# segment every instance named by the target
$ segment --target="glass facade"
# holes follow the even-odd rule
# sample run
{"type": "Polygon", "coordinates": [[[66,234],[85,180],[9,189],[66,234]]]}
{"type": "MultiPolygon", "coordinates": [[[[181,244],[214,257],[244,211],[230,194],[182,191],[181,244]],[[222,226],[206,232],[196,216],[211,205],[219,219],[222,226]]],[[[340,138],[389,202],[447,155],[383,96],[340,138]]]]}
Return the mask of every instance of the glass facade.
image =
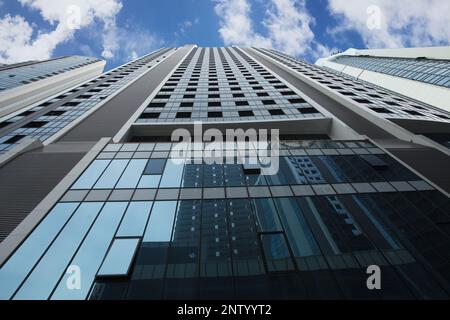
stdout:
{"type": "Polygon", "coordinates": [[[137,124],[176,122],[185,123],[195,121],[211,122],[268,120],[279,119],[319,119],[324,117],[321,113],[304,100],[305,96],[300,96],[279,79],[269,70],[251,58],[238,48],[194,48],[192,52],[186,57],[157,94],[137,121],[137,124]]]}
{"type": "Polygon", "coordinates": [[[85,84],[79,86],[56,97],[43,102],[36,106],[22,113],[0,122],[0,154],[4,153],[12,149],[20,143],[23,138],[28,137],[35,138],[44,141],[50,138],[87,113],[108,98],[116,94],[143,74],[150,68],[162,61],[175,51],[172,49],[161,49],[154,53],[145,56],[137,60],[104,74],[93,80],[85,84]]]}
{"type": "Polygon", "coordinates": [[[450,123],[450,115],[442,110],[410,98],[377,86],[372,84],[346,75],[338,72],[332,69],[315,66],[303,61],[298,60],[285,54],[272,50],[254,48],[259,52],[294,70],[304,76],[323,85],[344,97],[348,98],[359,104],[364,108],[371,111],[380,117],[388,119],[400,119],[423,120],[450,123]]]}
{"type": "Polygon", "coordinates": [[[450,60],[439,60],[423,58],[419,58],[415,59],[411,58],[380,57],[372,56],[353,56],[343,55],[337,57],[332,60],[333,62],[357,68],[394,76],[444,87],[450,88],[450,60]]]}
{"type": "Polygon", "coordinates": [[[22,63],[22,64],[0,66],[0,93],[20,86],[28,84],[67,72],[101,61],[101,60],[95,58],[76,56],[72,56],[68,57],[65,57],[39,62],[22,63]]]}
{"type": "Polygon", "coordinates": [[[243,165],[193,163],[189,160],[175,161],[167,156],[174,145],[167,143],[111,144],[105,147],[38,226],[0,269],[0,298],[6,299],[260,299],[401,299],[448,298],[450,291],[450,231],[448,227],[450,200],[368,141],[286,140],[281,143],[280,171],[274,176],[265,176],[245,171],[243,165]],[[371,291],[366,288],[366,267],[376,264],[383,269],[383,291],[371,291]],[[81,289],[70,290],[70,271],[74,266],[81,271],[81,289]]]}

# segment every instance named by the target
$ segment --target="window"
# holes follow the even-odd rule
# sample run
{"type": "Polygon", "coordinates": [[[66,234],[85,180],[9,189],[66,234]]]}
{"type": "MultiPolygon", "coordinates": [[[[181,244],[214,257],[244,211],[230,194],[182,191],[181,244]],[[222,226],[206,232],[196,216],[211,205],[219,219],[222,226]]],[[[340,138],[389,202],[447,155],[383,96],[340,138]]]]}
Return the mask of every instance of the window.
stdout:
{"type": "Polygon", "coordinates": [[[170,242],[172,234],[173,226],[177,205],[177,201],[155,201],[144,236],[144,242],[170,242]]]}
{"type": "Polygon", "coordinates": [[[239,116],[242,117],[253,117],[254,115],[253,111],[249,110],[245,110],[243,111],[239,111],[239,116]]]}
{"type": "Polygon", "coordinates": [[[250,104],[246,101],[235,101],[236,106],[247,106],[250,104]]]}
{"type": "Polygon", "coordinates": [[[302,104],[307,102],[305,100],[300,98],[301,99],[289,99],[288,101],[293,104],[302,104]]]}
{"type": "Polygon", "coordinates": [[[51,243],[64,225],[77,208],[80,203],[65,203],[63,204],[57,204],[55,207],[37,227],[6,263],[2,267],[0,273],[0,278],[2,285],[2,289],[0,295],[1,299],[9,299],[17,288],[22,282],[51,243]]]}
{"type": "Polygon", "coordinates": [[[275,233],[271,234],[261,234],[260,238],[265,260],[265,264],[268,273],[273,272],[294,271],[295,269],[292,257],[289,250],[285,237],[283,233],[275,233]]]}
{"type": "Polygon", "coordinates": [[[391,106],[401,106],[397,103],[392,101],[385,101],[383,102],[391,106]]]}
{"type": "Polygon", "coordinates": [[[45,116],[59,116],[63,115],[66,111],[60,111],[54,110],[56,111],[51,111],[45,114],[45,116]]]}
{"type": "Polygon", "coordinates": [[[148,160],[144,160],[140,159],[141,160],[131,160],[128,165],[127,168],[120,179],[116,187],[116,188],[125,189],[135,189],[145,168],[148,160]]]}
{"type": "MultiPolygon", "coordinates": [[[[82,271],[83,283],[89,284],[94,281],[98,270],[107,252],[111,242],[123,216],[128,204],[127,202],[107,202],[103,208],[94,224],[76,255],[72,261],[72,265],[78,265],[82,271]]],[[[70,275],[66,273],[60,281],[58,286],[51,298],[53,300],[69,300],[86,299],[90,289],[89,285],[82,286],[79,290],[70,290],[67,286],[67,282],[70,275]]]]}
{"type": "Polygon", "coordinates": [[[265,92],[258,92],[257,95],[259,97],[265,97],[269,96],[269,94],[265,92]]]}
{"type": "Polygon", "coordinates": [[[59,280],[61,271],[67,267],[76,251],[92,225],[104,203],[98,203],[85,203],[81,204],[51,245],[22,286],[15,298],[22,300],[35,300],[48,299],[53,289],[59,280]]]}
{"type": "Polygon", "coordinates": [[[155,99],[170,99],[170,95],[156,95],[155,99]]]}
{"type": "Polygon", "coordinates": [[[264,100],[262,101],[264,105],[274,105],[276,104],[274,100],[264,100]]]}
{"type": "Polygon", "coordinates": [[[354,93],[350,92],[343,91],[339,91],[339,93],[343,94],[341,95],[350,96],[356,96],[354,93]]]}
{"type": "Polygon", "coordinates": [[[221,102],[215,102],[212,101],[208,102],[208,107],[221,107],[221,102]]]}
{"type": "Polygon", "coordinates": [[[271,109],[273,110],[269,110],[269,113],[273,116],[278,116],[285,115],[284,111],[280,109],[271,109]]]}
{"type": "Polygon", "coordinates": [[[403,111],[411,115],[418,116],[425,116],[421,113],[413,110],[405,110],[403,111]]]}
{"type": "Polygon", "coordinates": [[[375,108],[372,108],[370,109],[378,113],[386,114],[390,114],[393,112],[385,108],[379,107],[375,108]]]}
{"type": "Polygon", "coordinates": [[[184,167],[184,161],[180,159],[168,159],[164,171],[161,181],[160,188],[179,188],[181,184],[184,167]]]}
{"type": "Polygon", "coordinates": [[[152,159],[148,161],[147,166],[146,166],[144,171],[144,175],[162,175],[163,172],[166,164],[166,159],[152,159]]]}
{"type": "Polygon", "coordinates": [[[210,99],[216,99],[220,98],[220,94],[209,94],[208,97],[210,99]]]}
{"type": "Polygon", "coordinates": [[[182,97],[185,99],[194,99],[195,97],[195,95],[193,94],[187,94],[182,97]]]}
{"type": "Polygon", "coordinates": [[[354,98],[353,100],[359,103],[366,104],[372,104],[372,102],[366,99],[354,98]]]}
{"type": "Polygon", "coordinates": [[[113,243],[97,275],[99,277],[123,277],[128,276],[139,244],[139,239],[136,238],[132,239],[126,238],[128,239],[116,239],[113,243]]]}
{"type": "Polygon", "coordinates": [[[130,160],[112,160],[108,167],[97,182],[94,187],[94,189],[113,189],[124,171],[129,161],[130,160]]]}
{"type": "Polygon", "coordinates": [[[39,121],[33,121],[23,126],[23,128],[40,128],[46,125],[49,122],[39,121]]]}
{"type": "Polygon", "coordinates": [[[89,167],[81,176],[73,186],[72,189],[91,189],[100,176],[109,164],[111,162],[108,160],[95,160],[89,167]]]}
{"type": "Polygon", "coordinates": [[[180,119],[185,118],[191,118],[191,112],[179,112],[176,114],[176,118],[180,119]]]}
{"type": "Polygon", "coordinates": [[[120,225],[120,227],[117,233],[117,237],[142,237],[144,233],[147,222],[153,203],[154,202],[131,202],[120,225]]]}
{"type": "Polygon", "coordinates": [[[165,107],[165,103],[151,103],[146,107],[149,108],[163,108],[165,107]]]}
{"type": "Polygon", "coordinates": [[[211,118],[222,118],[223,116],[222,112],[208,112],[208,117],[211,118]]]}
{"type": "Polygon", "coordinates": [[[143,119],[155,119],[159,118],[160,114],[161,113],[143,113],[140,118],[143,119]]]}
{"type": "Polygon", "coordinates": [[[243,98],[246,96],[244,94],[240,93],[237,93],[233,94],[233,97],[236,98],[243,98]]]}
{"type": "Polygon", "coordinates": [[[17,135],[15,136],[14,136],[4,142],[6,144],[13,144],[18,142],[24,138],[26,137],[22,135],[17,135]]]}
{"type": "Polygon", "coordinates": [[[181,104],[180,102],[180,107],[183,108],[191,108],[195,105],[194,104],[193,102],[182,102],[181,104]]]}
{"type": "Polygon", "coordinates": [[[315,108],[311,107],[307,108],[299,108],[298,111],[303,114],[312,114],[319,113],[315,108]]]}

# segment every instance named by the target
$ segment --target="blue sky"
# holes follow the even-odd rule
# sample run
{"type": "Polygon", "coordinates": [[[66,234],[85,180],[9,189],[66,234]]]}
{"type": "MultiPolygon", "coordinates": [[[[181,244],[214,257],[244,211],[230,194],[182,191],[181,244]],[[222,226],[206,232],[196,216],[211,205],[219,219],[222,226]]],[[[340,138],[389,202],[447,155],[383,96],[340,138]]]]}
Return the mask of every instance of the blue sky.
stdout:
{"type": "Polygon", "coordinates": [[[214,46],[235,45],[272,47],[311,62],[336,50],[344,50],[350,48],[374,48],[414,46],[449,45],[450,35],[448,25],[450,13],[450,1],[436,0],[150,0],[0,0],[0,63],[11,63],[25,60],[40,59],[65,55],[90,55],[107,59],[109,69],[163,46],[179,46],[192,43],[202,46],[214,46]],[[68,25],[72,18],[76,25],[68,25]]]}

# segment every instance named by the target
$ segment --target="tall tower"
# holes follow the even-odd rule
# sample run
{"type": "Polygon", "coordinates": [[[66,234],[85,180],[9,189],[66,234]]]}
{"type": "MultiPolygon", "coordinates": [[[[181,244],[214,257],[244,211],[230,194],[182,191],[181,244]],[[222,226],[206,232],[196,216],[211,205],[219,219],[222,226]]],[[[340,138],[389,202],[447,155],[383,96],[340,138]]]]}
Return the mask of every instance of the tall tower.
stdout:
{"type": "Polygon", "coordinates": [[[10,139],[0,167],[0,198],[0,219],[5,238],[0,245],[0,299],[338,299],[403,299],[448,298],[450,294],[450,182],[448,145],[413,129],[429,127],[449,128],[450,118],[448,112],[366,82],[298,60],[276,51],[259,48],[204,48],[189,45],[178,48],[164,48],[109,72],[81,86],[68,89],[61,100],[49,101],[45,110],[16,127],[0,132],[10,139]],[[383,273],[383,291],[368,290],[366,267],[378,265],[383,273]],[[81,274],[79,287],[71,278],[81,274]]]}

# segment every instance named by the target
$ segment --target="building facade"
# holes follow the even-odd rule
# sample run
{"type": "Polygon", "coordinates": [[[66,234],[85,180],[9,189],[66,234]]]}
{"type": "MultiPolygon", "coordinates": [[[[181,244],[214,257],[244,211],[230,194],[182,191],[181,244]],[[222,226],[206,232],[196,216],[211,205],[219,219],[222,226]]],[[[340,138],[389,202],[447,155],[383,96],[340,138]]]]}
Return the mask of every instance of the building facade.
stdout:
{"type": "Polygon", "coordinates": [[[389,49],[361,50],[350,49],[343,53],[337,54],[330,57],[318,60],[315,64],[376,85],[444,110],[448,112],[450,108],[448,102],[450,98],[450,47],[441,47],[415,48],[389,49]]]}
{"type": "Polygon", "coordinates": [[[9,65],[0,65],[0,119],[4,120],[8,116],[19,111],[26,111],[26,108],[34,103],[48,98],[69,88],[98,76],[103,72],[106,62],[95,58],[76,56],[71,56],[41,61],[33,61],[9,65]]]}
{"type": "MultiPolygon", "coordinates": [[[[10,147],[0,171],[0,189],[11,197],[0,200],[2,224],[9,225],[8,235],[0,245],[0,299],[28,300],[183,299],[448,299],[450,295],[450,162],[448,145],[438,139],[414,131],[410,123],[420,123],[419,127],[449,127],[450,113],[392,91],[300,61],[276,51],[256,48],[202,48],[190,45],[178,48],[162,49],[108,73],[83,87],[82,93],[107,90],[103,87],[109,79],[123,78],[103,101],[92,101],[91,107],[77,109],[85,101],[74,93],[51,106],[52,111],[64,111],[70,102],[79,113],[50,133],[43,130],[4,131],[9,139],[21,134],[25,137],[10,147]],[[369,290],[367,268],[375,265],[381,269],[381,290],[369,290]],[[22,188],[30,205],[17,205],[13,196],[14,188],[22,188]],[[33,189],[39,181],[41,191],[33,189]],[[4,176],[14,183],[4,183],[4,176]]],[[[47,119],[34,117],[31,122],[41,122],[47,119]]]]}

